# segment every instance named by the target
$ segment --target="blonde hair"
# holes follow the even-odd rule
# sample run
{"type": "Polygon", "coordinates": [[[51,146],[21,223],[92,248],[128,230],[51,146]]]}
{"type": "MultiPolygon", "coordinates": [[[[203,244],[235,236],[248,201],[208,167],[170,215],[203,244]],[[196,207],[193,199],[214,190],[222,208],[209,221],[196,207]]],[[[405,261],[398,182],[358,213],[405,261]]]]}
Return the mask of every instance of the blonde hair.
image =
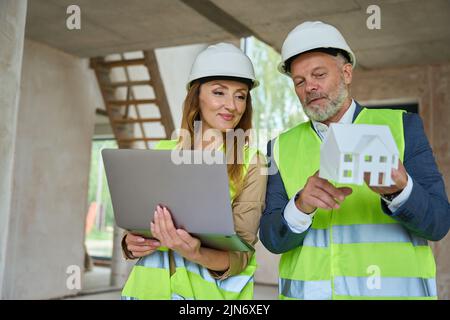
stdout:
{"type": "MultiPolygon", "coordinates": [[[[199,98],[201,85],[200,81],[194,81],[190,87],[184,102],[181,126],[182,131],[188,132],[189,134],[190,141],[183,141],[183,136],[180,136],[177,145],[181,149],[194,149],[194,121],[201,121],[200,113],[199,98]]],[[[242,192],[244,181],[244,164],[237,160],[240,159],[244,159],[244,148],[238,148],[237,141],[234,137],[233,140],[233,150],[226,150],[226,143],[224,146],[227,158],[227,169],[229,179],[235,191],[235,198],[242,192]],[[229,159],[233,155],[233,160],[229,159]]],[[[245,132],[252,127],[252,107],[250,91],[249,91],[246,98],[246,108],[239,122],[233,130],[241,129],[245,132]]],[[[248,147],[249,143],[249,137],[245,135],[245,147],[248,147]]],[[[226,141],[224,133],[223,140],[226,141]]]]}

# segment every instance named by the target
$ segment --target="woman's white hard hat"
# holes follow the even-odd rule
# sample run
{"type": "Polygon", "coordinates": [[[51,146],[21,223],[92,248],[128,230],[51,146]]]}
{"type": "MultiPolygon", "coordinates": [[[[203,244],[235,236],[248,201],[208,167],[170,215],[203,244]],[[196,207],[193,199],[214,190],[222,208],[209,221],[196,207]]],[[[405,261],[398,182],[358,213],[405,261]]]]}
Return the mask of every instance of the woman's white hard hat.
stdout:
{"type": "Polygon", "coordinates": [[[253,65],[249,57],[237,47],[229,43],[220,43],[211,45],[197,55],[193,63],[188,80],[187,87],[189,89],[192,82],[198,79],[210,77],[226,77],[246,79],[251,81],[252,85],[250,89],[259,85],[259,82],[256,80],[253,65]]]}
{"type": "Polygon", "coordinates": [[[356,57],[340,32],[334,26],[318,21],[307,21],[294,28],[287,36],[283,44],[281,52],[282,60],[278,67],[279,71],[284,74],[290,75],[286,62],[293,57],[305,52],[321,48],[328,48],[339,49],[345,51],[350,59],[350,63],[355,67],[356,63],[356,57]]]}

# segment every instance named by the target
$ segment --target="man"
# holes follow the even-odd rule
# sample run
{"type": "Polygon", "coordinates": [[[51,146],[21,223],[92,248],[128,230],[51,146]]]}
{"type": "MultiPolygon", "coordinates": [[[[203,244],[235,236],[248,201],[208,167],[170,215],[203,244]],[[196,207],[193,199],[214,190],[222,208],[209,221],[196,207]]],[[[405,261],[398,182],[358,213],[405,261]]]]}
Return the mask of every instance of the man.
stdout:
{"type": "Polygon", "coordinates": [[[265,247],[273,253],[282,253],[279,269],[280,276],[279,287],[281,299],[436,299],[435,261],[427,240],[438,241],[446,235],[450,227],[450,209],[442,177],[438,170],[419,116],[398,110],[379,110],[363,108],[351,98],[349,89],[356,57],[338,30],[332,26],[321,22],[304,22],[291,31],[283,44],[280,71],[291,77],[301,103],[310,120],[287,131],[268,144],[271,170],[276,169],[276,173],[269,176],[266,197],[266,207],[260,223],[260,238],[265,247]],[[348,123],[382,124],[388,125],[398,146],[401,160],[397,169],[392,170],[393,185],[389,187],[368,187],[369,176],[365,175],[366,185],[346,187],[318,177],[320,145],[330,123],[348,123]]]}

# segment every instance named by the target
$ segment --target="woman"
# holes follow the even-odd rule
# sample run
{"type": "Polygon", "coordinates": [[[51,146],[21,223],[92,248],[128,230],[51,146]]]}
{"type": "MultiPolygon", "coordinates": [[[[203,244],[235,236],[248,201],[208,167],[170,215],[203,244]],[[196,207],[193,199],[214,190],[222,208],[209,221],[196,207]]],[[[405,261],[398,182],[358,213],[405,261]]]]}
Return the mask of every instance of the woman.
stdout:
{"type": "MultiPolygon", "coordinates": [[[[250,92],[257,84],[250,59],[241,50],[230,44],[221,43],[208,47],[198,55],[192,67],[187,87],[188,91],[184,104],[182,123],[182,133],[178,140],[162,141],[157,145],[157,149],[224,149],[226,156],[235,229],[238,235],[253,246],[257,241],[257,231],[264,204],[266,181],[264,157],[248,145],[248,137],[244,138],[245,144],[241,146],[234,138],[232,143],[221,143],[237,129],[245,131],[251,128],[252,109],[250,92]],[[204,138],[206,135],[215,139],[204,138]]],[[[126,233],[122,242],[124,254],[128,259],[139,258],[131,273],[122,293],[123,299],[253,299],[253,277],[256,267],[255,255],[250,252],[229,252],[202,247],[200,241],[184,230],[175,228],[169,210],[162,205],[156,208],[151,228],[154,239],[145,239],[137,235],[126,233]]]]}

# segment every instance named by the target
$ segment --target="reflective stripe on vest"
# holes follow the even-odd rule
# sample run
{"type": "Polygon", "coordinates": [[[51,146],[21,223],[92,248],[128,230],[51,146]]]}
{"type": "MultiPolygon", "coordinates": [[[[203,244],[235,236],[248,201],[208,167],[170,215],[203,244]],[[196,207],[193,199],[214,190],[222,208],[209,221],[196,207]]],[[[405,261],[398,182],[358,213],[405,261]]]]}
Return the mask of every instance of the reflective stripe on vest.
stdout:
{"type": "Polygon", "coordinates": [[[220,300],[253,299],[253,276],[256,269],[256,264],[255,255],[253,255],[246,269],[238,275],[232,276],[222,280],[214,279],[207,269],[182,257],[173,251],[176,267],[176,271],[171,278],[171,285],[172,293],[176,293],[180,297],[187,299],[209,299],[220,300]]]}
{"type": "MultiPolygon", "coordinates": [[[[301,246],[283,254],[280,261],[280,298],[287,299],[407,299],[436,299],[435,266],[433,254],[426,240],[413,235],[403,226],[382,211],[380,197],[366,186],[351,185],[353,192],[340,205],[338,210],[317,210],[311,227],[308,231],[301,246]],[[379,285],[375,289],[371,287],[370,280],[379,285]]],[[[273,154],[289,199],[304,187],[308,178],[318,170],[320,165],[320,149],[321,141],[311,127],[310,121],[300,125],[282,134],[275,141],[273,154]]],[[[375,124],[384,124],[389,126],[398,147],[402,162],[404,153],[403,120],[403,111],[395,110],[378,110],[362,109],[354,123],[375,124]]],[[[342,184],[332,183],[338,187],[342,184]]]]}
{"type": "Polygon", "coordinates": [[[288,299],[317,300],[327,300],[331,299],[331,285],[329,280],[307,281],[285,279],[279,278],[280,296],[288,299]]]}
{"type": "MultiPolygon", "coordinates": [[[[372,278],[368,277],[334,277],[334,285],[335,295],[343,297],[348,296],[347,299],[356,298],[356,299],[371,298],[417,298],[432,297],[437,295],[436,282],[432,279],[410,278],[403,277],[395,278],[384,277],[378,286],[373,284],[372,278]]],[[[332,298],[331,284],[330,280],[307,281],[284,279],[280,279],[281,296],[291,299],[314,300],[328,300],[332,298]]]]}
{"type": "MultiPolygon", "coordinates": [[[[390,224],[365,224],[343,225],[332,225],[333,243],[339,244],[360,243],[404,242],[411,243],[415,246],[426,246],[427,242],[425,239],[415,236],[410,233],[402,226],[396,223],[390,224]]],[[[311,228],[308,232],[308,237],[303,241],[303,246],[329,247],[330,229],[317,229],[311,228]]]]}
{"type": "MultiPolygon", "coordinates": [[[[169,252],[166,248],[164,251],[157,251],[150,255],[139,259],[139,260],[133,268],[122,292],[122,299],[170,299],[174,300],[211,299],[244,299],[248,300],[253,298],[253,276],[256,269],[256,259],[255,254],[253,254],[245,270],[238,275],[232,276],[222,280],[217,280],[212,277],[207,269],[197,264],[185,259],[175,252],[171,251],[174,261],[176,269],[174,274],[170,275],[169,256],[169,252]]],[[[155,148],[161,150],[172,150],[176,148],[177,140],[167,140],[165,141],[160,141],[155,148]]],[[[244,155],[245,159],[244,171],[244,175],[247,173],[248,165],[253,157],[258,151],[252,148],[247,148],[244,155]]],[[[234,198],[234,187],[230,185],[230,199],[234,198]]]]}
{"type": "Polygon", "coordinates": [[[432,297],[437,295],[436,282],[432,279],[411,278],[403,277],[394,278],[390,277],[383,277],[379,284],[379,285],[374,284],[371,277],[335,277],[334,282],[336,295],[340,295],[344,296],[348,295],[358,297],[398,297],[402,298],[409,297],[415,298],[432,297]]]}
{"type": "Polygon", "coordinates": [[[185,259],[174,251],[174,255],[176,268],[185,268],[189,273],[194,273],[202,278],[208,282],[216,284],[221,290],[232,292],[239,293],[247,284],[253,280],[253,274],[247,272],[247,274],[244,272],[241,274],[222,280],[218,280],[213,278],[210,274],[207,269],[197,264],[185,259]]]}
{"type": "Polygon", "coordinates": [[[170,277],[169,254],[167,249],[163,248],[147,256],[140,258],[134,266],[126,282],[121,295],[122,300],[136,300],[140,299],[149,300],[166,300],[171,299],[170,284],[170,277]]]}

